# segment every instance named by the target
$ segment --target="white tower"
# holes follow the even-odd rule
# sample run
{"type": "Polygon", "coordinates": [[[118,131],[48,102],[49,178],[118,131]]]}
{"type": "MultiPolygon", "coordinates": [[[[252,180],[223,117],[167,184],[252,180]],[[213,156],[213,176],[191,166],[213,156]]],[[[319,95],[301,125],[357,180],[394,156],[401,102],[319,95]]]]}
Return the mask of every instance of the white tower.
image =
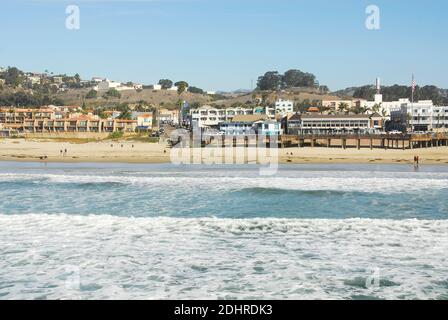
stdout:
{"type": "Polygon", "coordinates": [[[374,97],[374,100],[376,104],[379,104],[383,102],[383,98],[381,92],[381,84],[379,76],[377,79],[376,77],[376,86],[377,92],[374,97]]]}

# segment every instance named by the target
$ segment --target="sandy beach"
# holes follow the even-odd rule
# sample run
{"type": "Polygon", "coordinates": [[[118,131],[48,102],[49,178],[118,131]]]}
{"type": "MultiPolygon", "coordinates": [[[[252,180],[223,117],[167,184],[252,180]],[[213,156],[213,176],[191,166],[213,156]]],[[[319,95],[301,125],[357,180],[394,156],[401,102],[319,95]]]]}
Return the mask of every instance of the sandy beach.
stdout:
{"type": "MultiPolygon", "coordinates": [[[[0,144],[0,161],[57,162],[110,162],[133,163],[170,163],[170,149],[164,143],[150,143],[126,141],[105,141],[82,143],[58,142],[18,139],[1,139],[0,144]]],[[[291,148],[279,149],[279,163],[408,163],[412,163],[415,155],[419,155],[421,164],[448,164],[448,147],[444,147],[408,150],[390,150],[364,148],[360,150],[353,148],[343,150],[342,148],[300,148],[295,147],[291,148]]]]}

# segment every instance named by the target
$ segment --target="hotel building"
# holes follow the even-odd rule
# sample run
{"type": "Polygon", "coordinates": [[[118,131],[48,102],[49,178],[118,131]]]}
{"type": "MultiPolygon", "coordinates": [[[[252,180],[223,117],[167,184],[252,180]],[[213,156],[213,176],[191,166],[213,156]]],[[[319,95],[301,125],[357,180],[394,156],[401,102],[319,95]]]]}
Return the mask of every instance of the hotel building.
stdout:
{"type": "Polygon", "coordinates": [[[58,113],[51,109],[0,109],[0,122],[4,130],[13,130],[25,133],[39,133],[62,132],[114,132],[118,131],[129,132],[134,132],[137,127],[137,120],[107,119],[101,119],[96,116],[90,115],[73,115],[62,117],[57,117],[58,113]]]}
{"type": "Polygon", "coordinates": [[[357,115],[353,114],[343,115],[342,114],[336,115],[308,114],[301,115],[301,133],[307,134],[350,133],[372,133],[383,130],[383,117],[376,113],[371,115],[361,114],[357,115]]]}

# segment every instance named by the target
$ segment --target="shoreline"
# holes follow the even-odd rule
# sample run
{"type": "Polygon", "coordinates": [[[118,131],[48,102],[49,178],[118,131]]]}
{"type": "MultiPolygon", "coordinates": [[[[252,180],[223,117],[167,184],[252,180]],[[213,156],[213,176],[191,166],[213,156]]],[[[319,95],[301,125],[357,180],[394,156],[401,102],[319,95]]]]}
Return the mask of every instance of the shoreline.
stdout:
{"type": "MultiPolygon", "coordinates": [[[[48,163],[107,163],[152,164],[166,164],[171,163],[170,155],[171,149],[167,145],[158,143],[147,143],[135,141],[105,141],[81,143],[57,142],[17,139],[2,139],[0,143],[0,161],[48,163]],[[45,160],[40,157],[47,157],[45,160]]],[[[408,150],[394,149],[366,149],[348,148],[349,149],[318,147],[313,148],[309,147],[301,148],[297,147],[278,149],[278,164],[285,164],[413,164],[413,159],[416,154],[420,157],[420,165],[448,165],[448,146],[408,150]]],[[[191,149],[192,153],[198,149],[191,149]]],[[[201,149],[202,153],[207,149],[201,149]]]]}

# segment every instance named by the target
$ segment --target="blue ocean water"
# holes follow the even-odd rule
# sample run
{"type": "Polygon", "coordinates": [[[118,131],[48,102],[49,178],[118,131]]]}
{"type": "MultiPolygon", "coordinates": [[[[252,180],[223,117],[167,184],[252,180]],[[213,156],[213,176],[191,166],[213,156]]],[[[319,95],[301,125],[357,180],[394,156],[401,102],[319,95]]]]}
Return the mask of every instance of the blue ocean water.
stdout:
{"type": "Polygon", "coordinates": [[[371,299],[375,298],[422,299],[448,299],[448,201],[448,166],[423,166],[418,169],[407,165],[290,165],[280,167],[278,173],[272,177],[260,176],[258,168],[249,166],[213,167],[202,166],[188,167],[164,165],[88,164],[32,164],[5,162],[0,164],[0,298],[57,299],[97,298],[102,299],[216,298],[221,299],[255,298],[260,299],[371,299]]]}

